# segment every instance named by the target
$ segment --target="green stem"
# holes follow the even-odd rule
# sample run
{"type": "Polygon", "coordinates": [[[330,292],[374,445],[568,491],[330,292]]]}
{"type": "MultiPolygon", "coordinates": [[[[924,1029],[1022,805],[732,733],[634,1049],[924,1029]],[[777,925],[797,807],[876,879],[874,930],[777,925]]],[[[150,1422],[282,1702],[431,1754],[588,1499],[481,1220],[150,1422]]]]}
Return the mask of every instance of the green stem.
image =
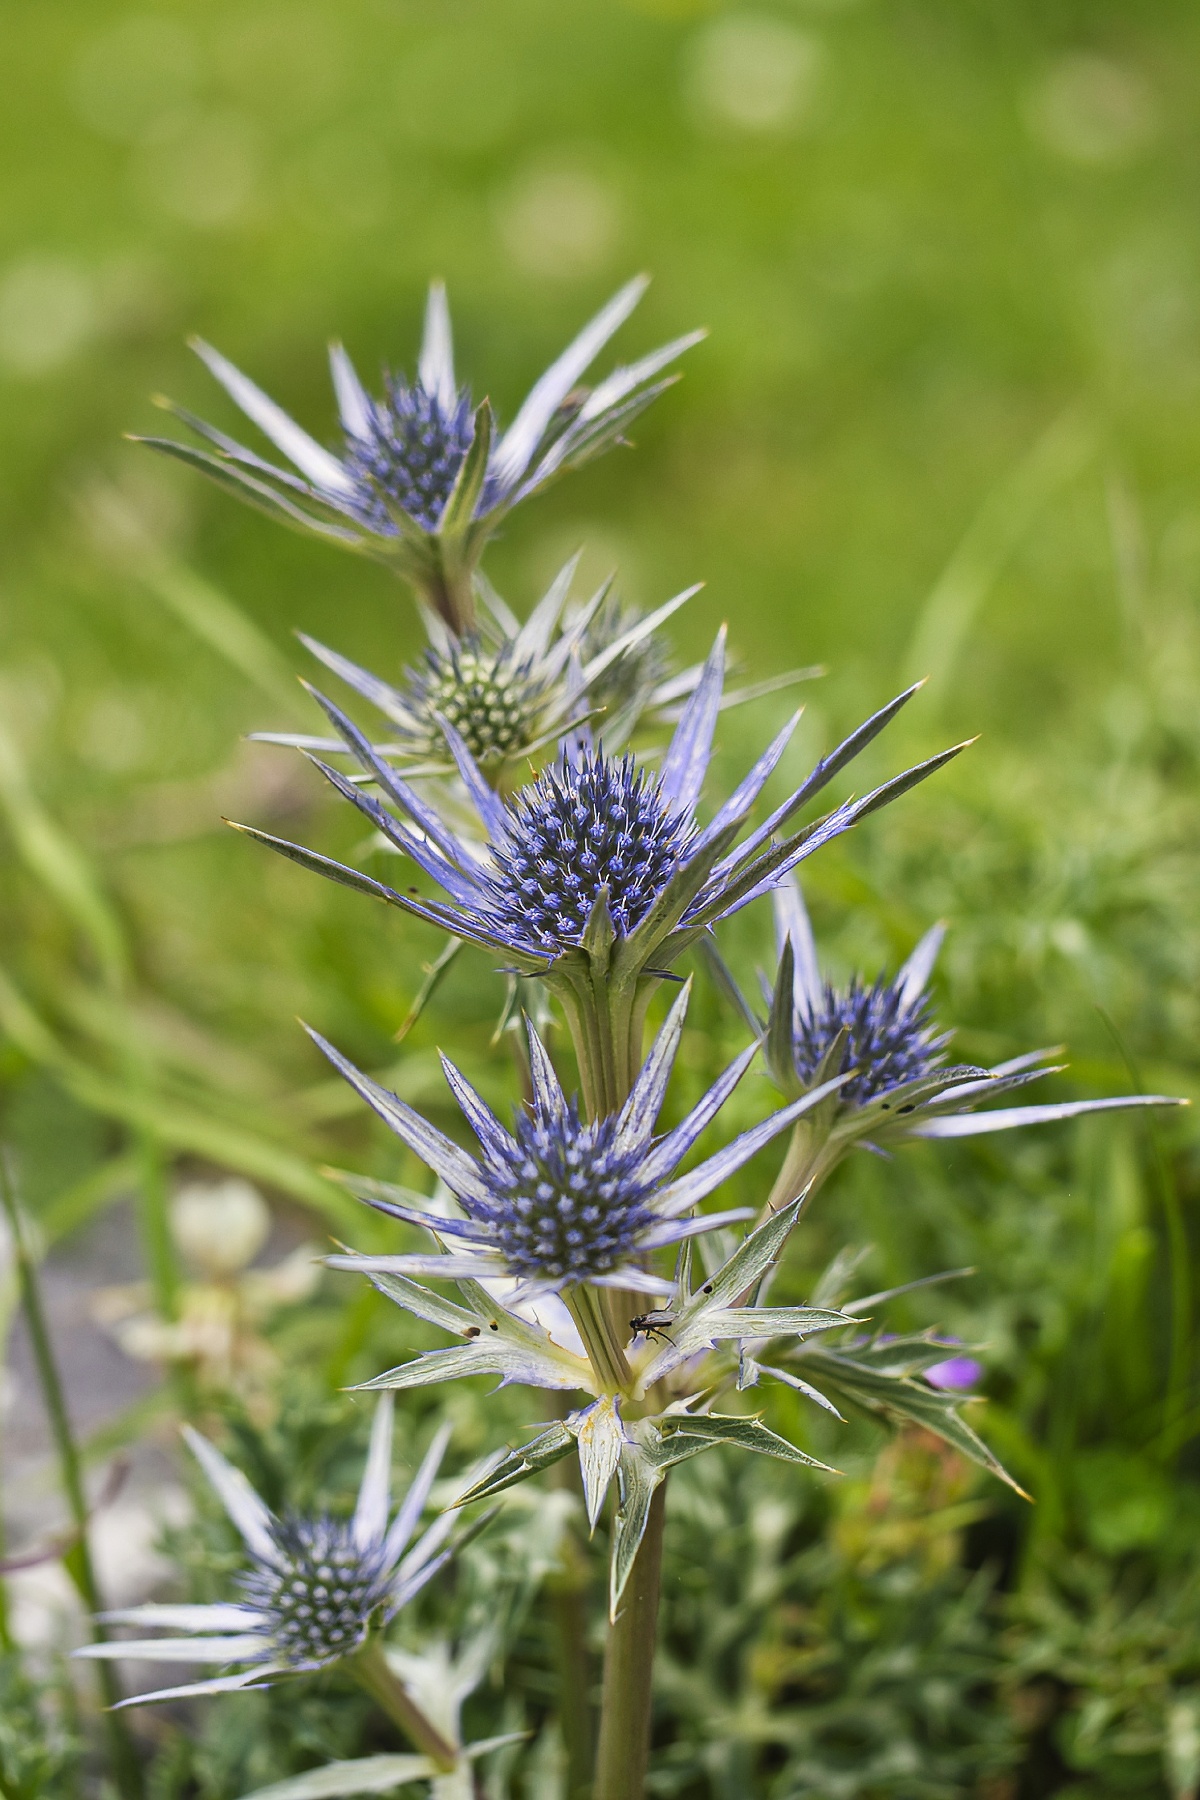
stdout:
{"type": "Polygon", "coordinates": [[[421,1753],[425,1754],[443,1774],[452,1771],[459,1763],[459,1751],[432,1723],[416,1704],[388,1662],[382,1645],[377,1638],[371,1638],[348,1664],[354,1677],[421,1753]]]}
{"type": "Polygon", "coordinates": [[[645,1016],[654,987],[653,982],[607,983],[604,963],[593,962],[590,967],[580,966],[555,982],[554,990],[563,1004],[577,1060],[584,1103],[589,1120],[607,1116],[621,1109],[633,1086],[640,1066],[645,1016]]]}
{"type": "Polygon", "coordinates": [[[602,1291],[587,1284],[563,1291],[563,1298],[580,1332],[590,1362],[598,1380],[607,1393],[627,1393],[633,1384],[632,1373],[602,1291]]]}
{"type": "MultiPolygon", "coordinates": [[[[94,1572],[87,1533],[88,1511],[80,1459],[73,1435],[58,1367],[55,1359],[34,1258],[30,1252],[6,1157],[0,1152],[0,1199],[11,1230],[22,1302],[44,1404],[58,1458],[61,1482],[77,1537],[62,1561],[88,1612],[93,1642],[106,1641],[107,1634],[95,1616],[104,1610],[94,1572]]],[[[140,1800],[145,1788],[137,1755],[124,1718],[111,1709],[122,1699],[114,1666],[107,1660],[97,1659],[97,1674],[106,1709],[105,1726],[114,1778],[123,1800],[140,1800]]]]}
{"type": "MultiPolygon", "coordinates": [[[[608,1632],[597,1758],[591,1800],[642,1800],[649,1751],[651,1683],[657,1631],[666,1482],[655,1490],[644,1535],[624,1592],[622,1610],[608,1632]]],[[[607,951],[602,947],[589,957],[586,972],[580,971],[558,987],[574,1043],[587,1113],[592,1120],[618,1112],[632,1090],[640,1065],[645,1016],[654,984],[636,980],[609,981],[607,951]]],[[[585,1284],[563,1293],[601,1387],[609,1393],[629,1393],[632,1375],[606,1293],[585,1284]]]]}
{"type": "Polygon", "coordinates": [[[456,560],[451,566],[440,544],[437,555],[421,573],[411,577],[422,598],[434,611],[456,637],[468,636],[475,630],[476,616],[472,571],[456,560]]]}
{"type": "Polygon", "coordinates": [[[651,1500],[646,1530],[626,1586],[620,1614],[610,1631],[605,1660],[602,1717],[592,1800],[643,1800],[649,1752],[653,1663],[656,1643],[667,1482],[661,1481],[651,1500]]]}
{"type": "MultiPolygon", "coordinates": [[[[591,1785],[594,1738],[591,1691],[593,1676],[588,1647],[586,1597],[590,1583],[586,1548],[571,1526],[567,1527],[560,1545],[560,1568],[548,1578],[547,1588],[557,1648],[558,1717],[566,1763],[566,1800],[585,1800],[591,1785]]],[[[573,1458],[556,1463],[549,1476],[553,1485],[579,1490],[577,1465],[573,1458]]]]}
{"type": "Polygon", "coordinates": [[[793,1127],[783,1165],[769,1195],[762,1219],[786,1206],[808,1188],[810,1199],[835,1165],[841,1152],[841,1147],[833,1144],[829,1134],[818,1130],[808,1119],[800,1118],[793,1127]]]}

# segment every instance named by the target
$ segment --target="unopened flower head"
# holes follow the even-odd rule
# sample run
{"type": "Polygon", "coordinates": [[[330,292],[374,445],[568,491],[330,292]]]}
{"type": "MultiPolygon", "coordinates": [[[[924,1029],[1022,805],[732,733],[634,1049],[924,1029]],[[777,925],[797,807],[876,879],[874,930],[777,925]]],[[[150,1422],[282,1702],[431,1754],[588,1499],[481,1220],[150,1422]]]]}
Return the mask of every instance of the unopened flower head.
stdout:
{"type": "MultiPolygon", "coordinates": [[[[562,567],[523,625],[486,583],[478,583],[476,628],[464,637],[454,634],[432,615],[425,617],[431,640],[419,664],[406,670],[404,683],[390,683],[303,633],[300,639],[316,658],[382,714],[389,724],[388,741],[372,745],[377,755],[407,773],[455,775],[457,769],[446,738],[446,725],[457,733],[471,759],[500,790],[527,778],[532,760],[543,761],[565,735],[589,719],[600,718],[609,748],[621,746],[644,719],[664,720],[697,687],[703,668],[690,667],[667,679],[659,679],[666,666],[655,636],[660,626],[700,590],[690,586],[650,613],[613,607],[608,581],[585,603],[568,611],[568,600],[579,559],[576,555],[562,567]]],[[[326,756],[346,755],[345,739],[265,731],[256,738],[326,756]]],[[[793,671],[788,681],[810,672],[793,671]]]]}
{"type": "Polygon", "coordinates": [[[415,711],[429,722],[424,748],[427,755],[444,754],[444,740],[436,722],[439,715],[458,731],[473,757],[482,765],[502,763],[520,754],[530,741],[530,723],[539,717],[547,686],[533,661],[517,662],[508,644],[492,652],[477,635],[441,648],[427,648],[422,665],[410,672],[409,693],[415,711]]]}
{"type": "Polygon", "coordinates": [[[292,466],[279,467],[183,409],[170,409],[207,448],[160,438],[145,439],[151,446],[180,458],[280,520],[390,564],[411,581],[452,630],[463,634],[474,626],[473,574],[485,544],[507,512],[565,470],[580,465],[622,439],[624,428],[676,378],[663,371],[704,334],[690,333],[615,371],[591,390],[579,390],[581,378],[642,297],[647,281],[639,277],[620,290],[535,384],[507,430],[497,437],[488,401],[476,407],[456,379],[449,312],[441,283],[431,286],[416,377],[387,376],[380,397],[367,391],[341,345],[331,348],[331,369],[344,441],[337,452],[318,443],[226,358],[201,341],[193,347],[236,404],[292,466]]]}
{"type": "Polygon", "coordinates": [[[354,1513],[347,1522],[327,1516],[273,1515],[243,1475],[206,1439],[186,1426],[185,1437],[246,1546],[250,1567],[240,1578],[241,1600],[224,1605],[150,1604],[107,1614],[109,1623],[184,1631],[185,1636],[102,1642],[85,1647],[78,1655],[158,1662],[243,1665],[240,1671],[138,1695],[124,1705],[269,1685],[272,1680],[328,1666],[354,1654],[427,1584],[466,1538],[446,1512],[413,1543],[414,1534],[445,1451],[450,1429],[439,1430],[400,1508],[392,1516],[389,1501],[392,1440],[392,1399],[388,1395],[377,1406],[365,1469],[354,1513]]]}

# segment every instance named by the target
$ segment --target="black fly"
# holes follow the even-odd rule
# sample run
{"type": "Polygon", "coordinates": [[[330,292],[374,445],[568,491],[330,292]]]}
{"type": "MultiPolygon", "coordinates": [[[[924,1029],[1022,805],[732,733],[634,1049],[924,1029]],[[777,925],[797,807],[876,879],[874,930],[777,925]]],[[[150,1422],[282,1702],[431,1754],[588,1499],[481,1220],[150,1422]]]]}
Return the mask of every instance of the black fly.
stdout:
{"type": "Polygon", "coordinates": [[[673,1344],[673,1340],[666,1329],[672,1322],[672,1315],[663,1311],[655,1310],[631,1318],[630,1325],[635,1341],[638,1336],[644,1336],[649,1340],[655,1338],[661,1338],[673,1344]]]}

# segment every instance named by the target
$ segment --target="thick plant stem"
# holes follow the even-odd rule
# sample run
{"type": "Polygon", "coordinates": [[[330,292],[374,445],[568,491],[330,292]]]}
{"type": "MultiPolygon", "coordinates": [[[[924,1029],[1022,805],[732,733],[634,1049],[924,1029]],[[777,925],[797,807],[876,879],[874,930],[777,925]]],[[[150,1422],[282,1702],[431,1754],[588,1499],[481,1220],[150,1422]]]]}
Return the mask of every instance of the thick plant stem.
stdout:
{"type": "Polygon", "coordinates": [[[761,1217],[760,1222],[790,1203],[808,1188],[809,1199],[834,1166],[840,1153],[827,1132],[819,1132],[808,1119],[800,1118],[793,1127],[786,1156],[761,1217]]]}
{"type": "MultiPolygon", "coordinates": [[[[566,1800],[586,1800],[591,1784],[594,1733],[591,1692],[593,1676],[588,1646],[586,1597],[589,1584],[587,1551],[570,1525],[564,1532],[560,1552],[560,1569],[547,1579],[547,1592],[556,1648],[559,1724],[565,1761],[566,1800]]],[[[570,1460],[555,1464],[550,1477],[555,1486],[578,1490],[579,1484],[577,1469],[570,1460]]]]}
{"type": "Polygon", "coordinates": [[[610,1631],[605,1662],[601,1723],[592,1800],[643,1800],[649,1754],[652,1676],[656,1641],[667,1483],[664,1478],[652,1496],[646,1530],[624,1592],[621,1611],[610,1631]]]}
{"type": "Polygon", "coordinates": [[[388,1663],[384,1649],[377,1639],[370,1639],[351,1660],[349,1666],[355,1678],[419,1751],[425,1755],[443,1772],[449,1772],[458,1765],[459,1751],[432,1723],[415,1703],[388,1663]]]}
{"type": "Polygon", "coordinates": [[[575,1288],[563,1290],[563,1298],[578,1328],[590,1363],[597,1379],[607,1393],[626,1392],[632,1386],[632,1373],[615,1329],[613,1319],[602,1292],[585,1284],[575,1288]]]}
{"type": "Polygon", "coordinates": [[[422,598],[436,613],[456,637],[468,636],[475,628],[475,598],[471,571],[458,564],[451,566],[443,553],[428,570],[412,578],[422,598]]]}
{"type": "MultiPolygon", "coordinates": [[[[548,1576],[546,1586],[552,1631],[554,1635],[559,1727],[565,1759],[565,1800],[588,1800],[591,1785],[594,1733],[592,1693],[593,1675],[587,1628],[587,1598],[590,1582],[588,1547],[573,1519],[566,1521],[560,1541],[558,1568],[548,1576]]],[[[550,1485],[582,1502],[582,1486],[577,1460],[569,1457],[554,1464],[548,1472],[550,1485]]],[[[548,1417],[560,1421],[573,1409],[567,1393],[550,1391],[546,1395],[548,1417]]]]}
{"type": "MultiPolygon", "coordinates": [[[[36,1266],[28,1244],[6,1157],[0,1150],[0,1198],[12,1234],[21,1298],[44,1404],[59,1463],[60,1477],[76,1537],[62,1563],[88,1611],[92,1641],[106,1641],[107,1634],[96,1618],[104,1609],[93,1568],[87,1534],[88,1512],[81,1467],[47,1323],[36,1266]]],[[[97,1674],[105,1707],[105,1726],[112,1774],[122,1800],[141,1800],[145,1787],[136,1750],[123,1716],[111,1710],[122,1699],[114,1667],[107,1659],[98,1661],[97,1674]]]]}

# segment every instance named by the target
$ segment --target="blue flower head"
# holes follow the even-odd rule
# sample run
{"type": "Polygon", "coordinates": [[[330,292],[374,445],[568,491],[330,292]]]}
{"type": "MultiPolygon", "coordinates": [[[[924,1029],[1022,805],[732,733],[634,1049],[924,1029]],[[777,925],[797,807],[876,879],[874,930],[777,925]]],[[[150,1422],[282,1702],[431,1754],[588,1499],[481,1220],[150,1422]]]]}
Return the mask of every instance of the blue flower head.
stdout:
{"type": "MultiPolygon", "coordinates": [[[[436,532],[474,436],[474,418],[469,393],[463,389],[446,405],[436,390],[428,393],[419,380],[411,385],[402,377],[386,376],[386,398],[379,402],[363,394],[361,406],[352,412],[353,425],[345,425],[344,467],[353,485],[352,505],[357,502],[362,522],[381,535],[395,536],[394,510],[410,516],[425,532],[436,532]]],[[[481,504],[492,496],[485,481],[481,504]]]]}
{"type": "Polygon", "coordinates": [[[1130,1096],[978,1111],[980,1105],[1056,1071],[1049,1060],[1057,1051],[1034,1051],[989,1068],[947,1062],[945,1052],[953,1034],[936,1029],[928,986],[945,932],[941,924],[930,929],[894,978],[880,977],[869,986],[856,976],[844,990],[822,979],[808,917],[796,877],[790,874],[774,893],[779,960],[765,1036],[768,1067],[783,1093],[797,1095],[844,1073],[844,1083],[807,1124],[808,1135],[821,1134],[822,1144],[799,1160],[797,1179],[812,1180],[814,1170],[826,1170],[856,1141],[877,1149],[904,1139],[971,1136],[1098,1111],[1174,1103],[1161,1096],[1130,1096]]]}
{"type": "Polygon", "coordinates": [[[579,466],[622,439],[623,429],[677,377],[662,372],[704,334],[695,331],[614,372],[589,391],[578,382],[641,298],[648,283],[640,276],[619,291],[535,384],[507,431],[497,437],[488,401],[473,408],[469,392],[456,381],[449,313],[441,283],[431,285],[416,379],[388,375],[380,398],[367,393],[343,347],[334,344],[329,355],[343,437],[339,453],[323,447],[227,359],[201,340],[192,346],[235,403],[292,466],[281,468],[180,407],[168,409],[208,447],[201,449],[169,438],[141,440],[198,468],[227,489],[286,523],[387,563],[410,581],[455,634],[467,634],[475,624],[474,574],[485,544],[509,511],[565,470],[579,466]]]}
{"type": "Polygon", "coordinates": [[[942,1062],[941,1050],[949,1038],[936,1034],[931,1023],[931,1000],[921,991],[912,994],[905,982],[880,976],[872,985],[865,985],[857,975],[842,992],[826,982],[811,1007],[796,1012],[792,1051],[797,1079],[806,1087],[821,1078],[836,1039],[844,1040],[840,1067],[851,1072],[840,1093],[842,1104],[859,1106],[896,1087],[925,1078],[942,1062]]]}
{"type": "Polygon", "coordinates": [[[127,1705],[270,1685],[272,1681],[326,1667],[356,1653],[373,1632],[380,1630],[419,1592],[466,1540],[467,1533],[453,1531],[453,1515],[445,1512],[413,1543],[414,1535],[446,1448],[450,1428],[439,1430],[402,1504],[392,1516],[389,1503],[393,1405],[390,1394],[377,1405],[366,1466],[352,1518],[274,1516],[246,1479],[208,1440],[186,1426],[183,1434],[244,1543],[250,1566],[239,1579],[240,1601],[211,1605],[153,1603],[107,1614],[109,1623],[183,1631],[187,1636],[99,1642],[79,1650],[80,1656],[243,1667],[240,1671],[134,1696],[127,1705]]]}
{"type": "Polygon", "coordinates": [[[570,1013],[577,1042],[592,1042],[602,993],[609,1011],[604,1024],[627,1076],[606,1094],[597,1069],[583,1070],[590,1112],[614,1111],[636,1072],[642,1022],[652,982],[716,924],[768,892],[802,859],[936,770],[965,746],[956,745],[809,825],[794,827],[795,816],[875,736],[917,689],[910,689],[873,716],[830,755],[757,828],[742,836],[750,811],[785,751],[800,714],[793,717],[707,824],[697,814],[722,696],[725,642],[722,630],[656,774],[641,770],[627,757],[613,758],[583,725],[566,738],[559,760],[508,804],[489,787],[459,732],[444,718],[441,728],[485,834],[485,844],[458,837],[436,811],[395,771],[333,703],[318,696],[338,735],[391,808],[323,762],[322,773],[394,846],[415,861],[449,896],[448,901],[406,894],[284,840],[253,830],[251,834],[292,859],[495,952],[507,970],[545,977],[570,1013]]]}
{"type": "Polygon", "coordinates": [[[528,1031],[534,1102],[507,1130],[453,1065],[442,1058],[445,1075],[480,1145],[479,1158],[469,1156],[403,1101],[358,1071],[321,1037],[312,1035],[327,1057],[385,1122],[444,1182],[462,1210],[456,1217],[432,1213],[418,1195],[406,1202],[382,1197],[368,1185],[357,1189],[371,1204],[454,1244],[451,1254],[334,1257],[331,1265],[367,1273],[482,1279],[514,1277],[531,1291],[554,1292],[589,1282],[603,1286],[645,1285],[644,1260],[654,1251],[749,1216],[745,1208],[691,1217],[696,1205],[816,1101],[810,1094],[775,1114],[681,1177],[677,1168],[743,1076],[757,1052],[756,1043],[738,1057],[677,1127],[658,1138],[654,1130],[679,1045],[688,1002],[686,987],[662,1028],[623,1108],[589,1123],[582,1119],[576,1102],[566,1097],[536,1031],[528,1031]]]}
{"type": "Polygon", "coordinates": [[[603,751],[586,748],[517,795],[481,886],[486,899],[481,917],[499,938],[521,936],[555,958],[582,944],[590,920],[603,894],[617,937],[629,938],[677,873],[697,832],[690,809],[672,806],[656,778],[638,769],[630,755],[611,760],[603,751]]]}

